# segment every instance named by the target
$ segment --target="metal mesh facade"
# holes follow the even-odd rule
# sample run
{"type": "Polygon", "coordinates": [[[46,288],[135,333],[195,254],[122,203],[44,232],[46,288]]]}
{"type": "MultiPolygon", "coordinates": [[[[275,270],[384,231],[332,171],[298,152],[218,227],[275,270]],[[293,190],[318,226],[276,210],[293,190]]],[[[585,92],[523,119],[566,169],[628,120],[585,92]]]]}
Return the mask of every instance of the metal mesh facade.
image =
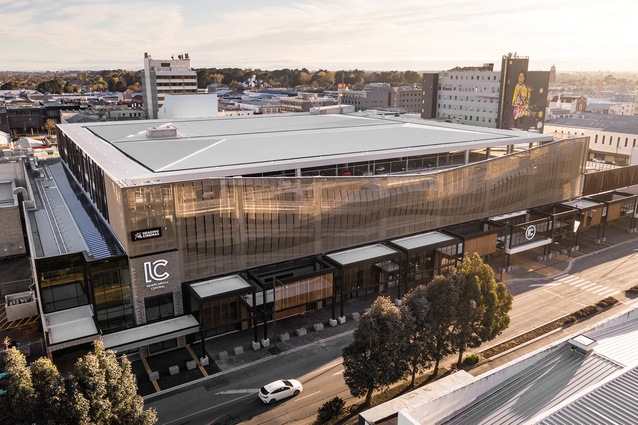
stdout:
{"type": "Polygon", "coordinates": [[[580,196],[583,170],[588,144],[587,137],[555,142],[503,157],[433,174],[415,175],[394,175],[379,177],[346,177],[214,178],[143,187],[123,188],[123,215],[129,231],[158,226],[164,230],[161,238],[128,243],[127,251],[130,257],[178,248],[183,282],[337,250],[372,242],[385,240],[505,213],[563,201],[580,196]]]}

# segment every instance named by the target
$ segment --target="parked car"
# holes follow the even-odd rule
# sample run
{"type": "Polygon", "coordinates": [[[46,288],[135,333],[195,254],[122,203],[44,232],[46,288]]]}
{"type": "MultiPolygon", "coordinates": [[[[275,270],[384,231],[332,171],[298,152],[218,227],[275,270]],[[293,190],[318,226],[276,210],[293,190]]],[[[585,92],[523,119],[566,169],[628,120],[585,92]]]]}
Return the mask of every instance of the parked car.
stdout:
{"type": "Polygon", "coordinates": [[[286,398],[298,395],[303,390],[303,386],[298,380],[290,379],[285,379],[283,380],[278,380],[268,384],[261,388],[259,392],[259,397],[265,404],[273,404],[276,402],[286,398]]]}

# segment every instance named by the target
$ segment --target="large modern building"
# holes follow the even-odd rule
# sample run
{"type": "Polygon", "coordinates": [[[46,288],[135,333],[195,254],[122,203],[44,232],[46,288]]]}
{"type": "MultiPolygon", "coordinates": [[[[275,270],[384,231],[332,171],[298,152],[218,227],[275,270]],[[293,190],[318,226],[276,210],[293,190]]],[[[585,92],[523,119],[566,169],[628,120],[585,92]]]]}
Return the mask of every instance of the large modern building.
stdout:
{"type": "Polygon", "coordinates": [[[106,347],[122,352],[135,351],[145,355],[233,330],[254,328],[253,348],[269,345],[268,324],[276,313],[278,318],[318,308],[332,309],[331,326],[344,321],[343,300],[387,290],[399,302],[408,290],[427,281],[467,253],[477,252],[484,257],[500,255],[504,258],[534,248],[549,256],[555,248],[575,249],[571,229],[600,228],[599,237],[604,241],[604,222],[634,212],[635,200],[618,195],[567,205],[561,203],[581,196],[631,184],[638,176],[621,172],[613,179],[583,180],[588,141],[584,136],[555,141],[551,135],[472,127],[392,116],[358,115],[276,115],[255,117],[58,125],[60,163],[41,164],[17,182],[34,195],[23,206],[47,350],[52,353],[81,348],[102,335],[106,347]]]}
{"type": "Polygon", "coordinates": [[[421,118],[443,120],[451,122],[491,128],[515,129],[542,132],[544,123],[550,71],[528,71],[529,58],[510,54],[502,56],[501,71],[495,72],[493,63],[487,63],[477,67],[458,67],[448,71],[437,73],[424,73],[423,78],[423,105],[421,111],[421,118]]]}
{"type": "MultiPolygon", "coordinates": [[[[458,68],[436,74],[438,83],[433,90],[430,84],[423,86],[424,102],[435,104],[435,108],[429,110],[426,117],[426,111],[422,111],[422,118],[436,118],[449,120],[453,122],[491,128],[497,128],[501,73],[493,70],[494,64],[485,64],[480,67],[468,67],[458,68]]],[[[435,78],[426,74],[424,78],[429,81],[435,78]]]]}
{"type": "Polygon", "coordinates": [[[188,53],[178,56],[177,60],[172,57],[170,60],[155,60],[147,53],[144,54],[144,69],[142,77],[143,107],[148,118],[153,119],[158,119],[158,110],[163,106],[165,94],[188,94],[197,93],[197,76],[196,71],[190,69],[190,59],[188,53]]]}

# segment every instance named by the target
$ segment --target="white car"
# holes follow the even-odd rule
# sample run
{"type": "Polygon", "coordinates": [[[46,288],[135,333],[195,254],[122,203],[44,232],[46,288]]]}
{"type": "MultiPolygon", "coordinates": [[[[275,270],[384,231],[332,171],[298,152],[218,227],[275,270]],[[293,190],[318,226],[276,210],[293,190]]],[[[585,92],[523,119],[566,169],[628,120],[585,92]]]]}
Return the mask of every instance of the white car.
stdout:
{"type": "Polygon", "coordinates": [[[285,379],[283,380],[278,380],[268,384],[261,388],[259,392],[259,397],[265,404],[274,404],[275,402],[289,397],[298,395],[303,390],[303,386],[298,380],[290,379],[285,379]]]}

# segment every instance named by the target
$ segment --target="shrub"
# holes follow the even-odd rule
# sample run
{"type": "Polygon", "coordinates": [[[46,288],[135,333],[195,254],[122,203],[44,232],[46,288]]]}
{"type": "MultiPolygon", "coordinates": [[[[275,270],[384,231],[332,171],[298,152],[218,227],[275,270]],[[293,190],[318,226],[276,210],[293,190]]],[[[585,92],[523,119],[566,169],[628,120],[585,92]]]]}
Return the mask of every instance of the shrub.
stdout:
{"type": "Polygon", "coordinates": [[[618,302],[618,300],[612,297],[608,297],[604,299],[595,304],[599,307],[602,308],[607,308],[612,306],[618,302]]]}
{"type": "Polygon", "coordinates": [[[574,314],[578,319],[590,316],[598,312],[598,308],[595,306],[591,305],[581,309],[574,313],[574,314]]]}
{"type": "Polygon", "coordinates": [[[478,354],[471,354],[467,356],[466,356],[464,360],[463,361],[463,365],[470,366],[477,364],[479,362],[480,358],[478,354]]]}
{"type": "Polygon", "coordinates": [[[331,420],[336,418],[341,415],[344,411],[345,405],[345,401],[336,395],[335,397],[325,402],[322,406],[318,408],[315,424],[325,424],[331,420]]]}

